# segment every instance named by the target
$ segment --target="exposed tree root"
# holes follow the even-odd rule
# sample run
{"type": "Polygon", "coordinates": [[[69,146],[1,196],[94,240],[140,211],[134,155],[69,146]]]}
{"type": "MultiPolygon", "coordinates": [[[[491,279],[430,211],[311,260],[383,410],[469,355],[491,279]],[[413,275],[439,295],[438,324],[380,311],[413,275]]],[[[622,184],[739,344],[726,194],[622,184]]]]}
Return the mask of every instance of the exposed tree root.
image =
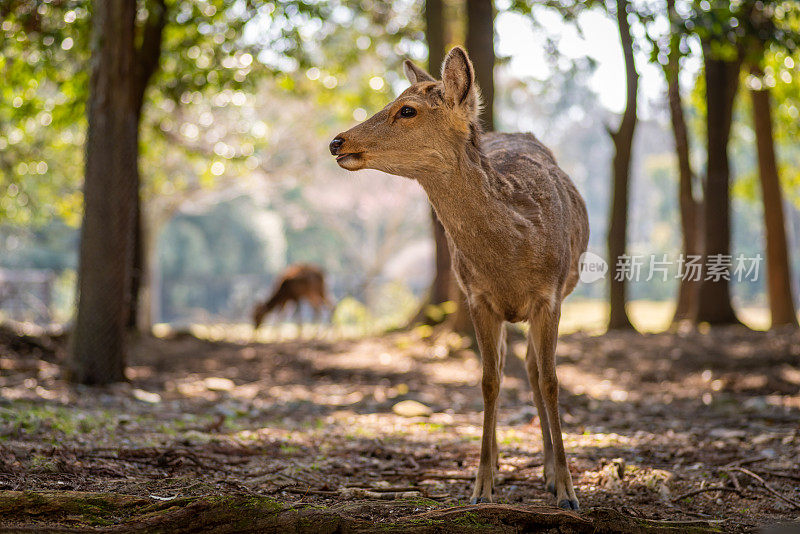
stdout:
{"type": "Polygon", "coordinates": [[[231,496],[179,498],[159,503],[146,498],[117,494],[72,492],[44,493],[0,491],[0,532],[120,532],[175,533],[203,532],[214,533],[320,533],[363,534],[376,532],[403,533],[540,533],[703,533],[720,532],[719,527],[704,521],[666,522],[637,518],[609,509],[594,509],[580,514],[542,506],[515,506],[494,504],[440,508],[420,513],[420,507],[430,505],[430,501],[353,501],[330,507],[292,506],[261,496],[231,496]],[[385,518],[379,523],[363,518],[371,516],[385,518]]]}

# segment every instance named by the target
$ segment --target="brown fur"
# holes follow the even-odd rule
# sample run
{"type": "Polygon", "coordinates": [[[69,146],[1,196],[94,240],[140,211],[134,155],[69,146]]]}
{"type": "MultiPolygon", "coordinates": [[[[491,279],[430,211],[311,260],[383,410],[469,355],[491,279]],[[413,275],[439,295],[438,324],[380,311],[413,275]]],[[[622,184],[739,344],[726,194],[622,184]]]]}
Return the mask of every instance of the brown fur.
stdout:
{"type": "Polygon", "coordinates": [[[552,153],[531,134],[480,133],[477,118],[479,98],[471,63],[463,49],[456,47],[445,60],[441,83],[408,61],[404,69],[412,85],[394,101],[368,120],[337,136],[330,147],[341,167],[350,170],[371,168],[415,179],[422,185],[447,232],[455,272],[470,307],[483,362],[482,390],[485,406],[480,462],[472,502],[491,501],[494,471],[498,457],[496,439],[497,400],[506,348],[503,321],[530,321],[530,330],[526,363],[543,434],[546,483],[562,507],[574,509],[578,507],[566,461],[558,411],[558,385],[555,370],[555,350],[561,303],[577,284],[580,255],[586,250],[589,232],[587,212],[583,200],[568,176],[559,168],[552,153]],[[418,113],[409,119],[398,114],[404,105],[413,107],[418,113]]]}
{"type": "Polygon", "coordinates": [[[332,308],[332,305],[326,293],[324,272],[319,267],[305,264],[294,264],[285,269],[281,274],[270,297],[265,301],[256,305],[253,311],[253,319],[254,329],[258,329],[266,315],[274,311],[280,311],[289,303],[299,304],[302,299],[308,301],[314,309],[317,316],[323,307],[332,308]]]}

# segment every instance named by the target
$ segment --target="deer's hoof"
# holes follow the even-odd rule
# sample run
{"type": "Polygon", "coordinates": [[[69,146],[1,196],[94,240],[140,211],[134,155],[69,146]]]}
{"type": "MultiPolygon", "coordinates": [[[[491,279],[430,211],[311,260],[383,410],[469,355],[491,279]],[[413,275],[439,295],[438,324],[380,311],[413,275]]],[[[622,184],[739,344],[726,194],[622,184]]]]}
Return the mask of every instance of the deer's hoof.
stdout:
{"type": "Polygon", "coordinates": [[[546,490],[547,491],[552,494],[555,495],[557,494],[555,484],[554,482],[546,482],[545,486],[546,490]]]}
{"type": "Polygon", "coordinates": [[[486,503],[490,503],[491,499],[486,498],[482,497],[474,497],[470,499],[470,504],[474,505],[479,504],[486,503]]]}
{"type": "Polygon", "coordinates": [[[573,499],[562,499],[558,504],[559,508],[567,510],[575,510],[575,511],[579,510],[579,504],[577,500],[573,499]]]}

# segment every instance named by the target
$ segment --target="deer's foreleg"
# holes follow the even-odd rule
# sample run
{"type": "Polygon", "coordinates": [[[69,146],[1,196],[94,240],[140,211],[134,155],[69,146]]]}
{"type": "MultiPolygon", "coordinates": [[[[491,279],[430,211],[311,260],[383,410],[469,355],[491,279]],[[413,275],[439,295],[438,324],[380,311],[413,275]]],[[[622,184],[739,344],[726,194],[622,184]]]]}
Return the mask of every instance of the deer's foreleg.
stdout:
{"type": "Polygon", "coordinates": [[[538,326],[539,341],[536,352],[538,368],[538,383],[547,414],[554,457],[555,492],[558,504],[561,508],[577,510],[579,505],[572,483],[571,476],[567,465],[562,436],[558,402],[558,383],[555,365],[555,354],[558,326],[560,318],[560,301],[544,304],[538,311],[538,317],[531,321],[532,326],[538,326]]]}
{"type": "Polygon", "coordinates": [[[483,365],[483,372],[481,385],[484,403],[484,416],[479,465],[475,485],[470,503],[491,502],[494,483],[494,473],[497,455],[496,434],[495,430],[497,417],[497,403],[499,394],[501,377],[501,361],[498,345],[501,337],[502,318],[498,317],[485,306],[477,304],[470,307],[483,365]]]}
{"type": "MultiPolygon", "coordinates": [[[[505,325],[501,322],[499,339],[497,345],[499,364],[499,377],[500,385],[502,385],[503,370],[505,366],[505,362],[507,349],[507,342],[506,329],[505,325]]],[[[494,423],[492,431],[493,437],[493,451],[492,455],[494,468],[499,472],[499,449],[497,441],[497,421],[499,409],[499,402],[497,402],[495,406],[495,412],[494,423]]]]}

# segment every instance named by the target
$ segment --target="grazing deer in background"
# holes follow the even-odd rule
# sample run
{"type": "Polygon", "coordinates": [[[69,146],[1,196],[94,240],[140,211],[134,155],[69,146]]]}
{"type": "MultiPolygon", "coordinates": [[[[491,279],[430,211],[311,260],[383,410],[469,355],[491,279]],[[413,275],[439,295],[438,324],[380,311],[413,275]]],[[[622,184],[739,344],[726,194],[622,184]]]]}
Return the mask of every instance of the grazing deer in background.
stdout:
{"type": "Polygon", "coordinates": [[[258,329],[266,315],[274,311],[282,311],[289,302],[294,303],[299,312],[299,305],[301,300],[307,300],[314,310],[315,321],[319,321],[319,316],[323,308],[334,309],[327,295],[325,285],[325,275],[321,268],[306,264],[294,264],[285,269],[280,275],[271,296],[265,301],[255,306],[253,313],[254,330],[258,329]]]}
{"type": "Polygon", "coordinates": [[[481,133],[478,121],[479,95],[471,62],[463,48],[452,48],[443,65],[441,82],[406,60],[405,73],[411,84],[397,99],[366,121],[334,137],[329,148],[342,168],[352,171],[369,168],[414,179],[421,184],[447,233],[455,276],[466,295],[482,357],[484,416],[479,466],[471,502],[491,502],[498,457],[496,430],[499,391],[506,350],[504,321],[530,321],[526,365],[541,425],[544,454],[544,477],[547,489],[556,495],[559,507],[576,510],[579,506],[566,460],[559,413],[555,353],[562,300],[573,290],[579,278],[579,258],[586,249],[589,234],[588,217],[584,202],[570,179],[558,166],[551,151],[530,134],[481,133]]]}

